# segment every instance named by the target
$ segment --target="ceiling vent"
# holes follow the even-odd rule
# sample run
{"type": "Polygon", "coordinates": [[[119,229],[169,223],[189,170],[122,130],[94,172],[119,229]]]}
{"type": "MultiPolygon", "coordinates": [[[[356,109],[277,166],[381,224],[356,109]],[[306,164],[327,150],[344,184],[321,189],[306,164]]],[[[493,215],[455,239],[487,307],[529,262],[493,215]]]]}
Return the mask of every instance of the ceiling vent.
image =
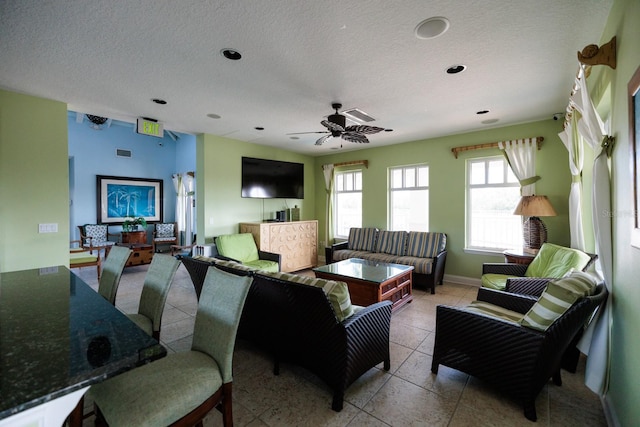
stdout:
{"type": "Polygon", "coordinates": [[[375,119],[363,111],[356,108],[355,108],[347,110],[341,112],[350,119],[353,120],[360,122],[370,122],[375,121],[375,119]]]}
{"type": "Polygon", "coordinates": [[[131,158],[132,156],[132,152],[131,150],[121,149],[116,149],[116,157],[125,158],[131,158]]]}

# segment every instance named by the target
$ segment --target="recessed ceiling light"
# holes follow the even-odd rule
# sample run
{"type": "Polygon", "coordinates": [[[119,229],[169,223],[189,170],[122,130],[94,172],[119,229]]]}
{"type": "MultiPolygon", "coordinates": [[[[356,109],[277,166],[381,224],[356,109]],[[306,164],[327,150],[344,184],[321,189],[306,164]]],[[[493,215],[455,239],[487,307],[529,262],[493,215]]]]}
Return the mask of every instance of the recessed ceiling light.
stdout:
{"type": "Polygon", "coordinates": [[[167,104],[167,100],[166,102],[165,100],[156,98],[157,99],[152,99],[153,102],[160,105],[165,105],[167,104]]]}
{"type": "Polygon", "coordinates": [[[456,74],[466,70],[466,66],[464,65],[454,65],[446,69],[446,73],[449,74],[456,74]]]}
{"type": "Polygon", "coordinates": [[[499,119],[488,119],[481,122],[483,124],[493,124],[499,121],[499,119]]]}
{"type": "Polygon", "coordinates": [[[430,39],[435,38],[441,35],[446,32],[449,28],[450,24],[447,18],[443,17],[431,17],[419,23],[415,29],[414,33],[417,38],[422,39],[430,39]]]}
{"type": "Polygon", "coordinates": [[[237,60],[241,59],[242,55],[237,50],[233,49],[226,48],[221,50],[221,54],[226,58],[232,60],[237,60]]]}
{"type": "Polygon", "coordinates": [[[260,131],[264,130],[264,127],[256,127],[253,129],[260,131]]]}
{"type": "Polygon", "coordinates": [[[489,110],[481,110],[476,112],[477,115],[481,115],[486,114],[490,112],[489,110]]]}
{"type": "Polygon", "coordinates": [[[220,115],[212,113],[208,114],[207,113],[207,117],[214,119],[220,119],[221,117],[220,115]]]}

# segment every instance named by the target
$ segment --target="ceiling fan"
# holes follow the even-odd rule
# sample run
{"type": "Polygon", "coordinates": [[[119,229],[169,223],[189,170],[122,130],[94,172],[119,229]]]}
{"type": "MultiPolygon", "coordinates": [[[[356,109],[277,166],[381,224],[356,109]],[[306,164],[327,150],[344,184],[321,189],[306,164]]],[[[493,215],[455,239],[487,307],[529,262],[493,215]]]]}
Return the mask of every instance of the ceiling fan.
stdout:
{"type": "Polygon", "coordinates": [[[332,138],[336,138],[340,137],[347,141],[357,143],[370,143],[365,134],[374,134],[386,130],[383,128],[364,125],[356,125],[346,126],[346,116],[339,114],[338,111],[343,105],[339,103],[333,103],[331,107],[335,110],[335,114],[328,115],[327,120],[322,120],[320,123],[328,129],[327,131],[306,132],[294,133],[289,133],[288,135],[317,133],[320,134],[328,134],[319,138],[314,145],[321,145],[332,138]]]}

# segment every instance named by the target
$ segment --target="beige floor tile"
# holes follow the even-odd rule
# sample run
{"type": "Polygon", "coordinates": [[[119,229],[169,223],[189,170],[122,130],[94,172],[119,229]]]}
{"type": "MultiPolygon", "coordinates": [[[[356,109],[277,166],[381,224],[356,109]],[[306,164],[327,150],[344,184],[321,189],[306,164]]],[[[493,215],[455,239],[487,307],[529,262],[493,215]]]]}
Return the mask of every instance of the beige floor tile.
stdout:
{"type": "MultiPolygon", "coordinates": [[[[606,424],[599,398],[584,386],[585,357],[581,358],[576,375],[563,371],[563,387],[558,387],[549,382],[536,401],[539,422],[533,424],[524,417],[521,405],[477,379],[441,365],[437,376],[430,371],[435,334],[436,308],[438,304],[465,305],[476,298],[478,287],[447,283],[436,287],[436,294],[419,290],[414,290],[414,301],[392,314],[390,345],[391,369],[387,372],[379,365],[365,373],[346,390],[344,408],[340,413],[331,410],[332,392],[318,377],[298,366],[282,363],[280,376],[273,375],[273,361],[269,355],[242,339],[237,340],[233,361],[234,375],[233,391],[234,424],[241,427],[320,426],[451,426],[593,426],[598,427],[606,424]]],[[[184,267],[180,266],[172,283],[163,317],[161,342],[170,353],[190,350],[197,303],[192,283],[184,267]]],[[[116,305],[122,311],[136,313],[147,266],[125,268],[118,291],[116,305]]],[[[96,290],[98,282],[94,267],[73,270],[96,290]]],[[[204,421],[204,426],[222,426],[221,414],[213,410],[204,421]]],[[[93,425],[93,418],[84,419],[84,426],[93,425]]]]}

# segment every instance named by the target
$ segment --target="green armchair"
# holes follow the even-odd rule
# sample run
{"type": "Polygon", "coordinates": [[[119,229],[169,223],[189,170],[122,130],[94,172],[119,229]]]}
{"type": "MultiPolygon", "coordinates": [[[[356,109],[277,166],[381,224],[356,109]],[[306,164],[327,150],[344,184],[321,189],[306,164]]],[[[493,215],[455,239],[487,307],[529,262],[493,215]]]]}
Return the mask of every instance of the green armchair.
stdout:
{"type": "Polygon", "coordinates": [[[538,253],[529,265],[510,263],[484,263],[481,280],[483,287],[517,293],[532,294],[541,293],[549,278],[557,279],[562,277],[573,269],[584,270],[598,257],[579,250],[548,243],[544,243],[538,253]],[[529,292],[521,290],[529,286],[539,289],[535,292],[529,292]],[[538,283],[538,279],[547,279],[542,286],[538,283]]]}
{"type": "Polygon", "coordinates": [[[266,252],[258,250],[252,234],[250,233],[242,233],[238,234],[222,235],[215,238],[215,248],[218,253],[213,256],[220,258],[238,262],[247,266],[270,272],[279,272],[281,265],[281,258],[280,254],[266,252]]]}

